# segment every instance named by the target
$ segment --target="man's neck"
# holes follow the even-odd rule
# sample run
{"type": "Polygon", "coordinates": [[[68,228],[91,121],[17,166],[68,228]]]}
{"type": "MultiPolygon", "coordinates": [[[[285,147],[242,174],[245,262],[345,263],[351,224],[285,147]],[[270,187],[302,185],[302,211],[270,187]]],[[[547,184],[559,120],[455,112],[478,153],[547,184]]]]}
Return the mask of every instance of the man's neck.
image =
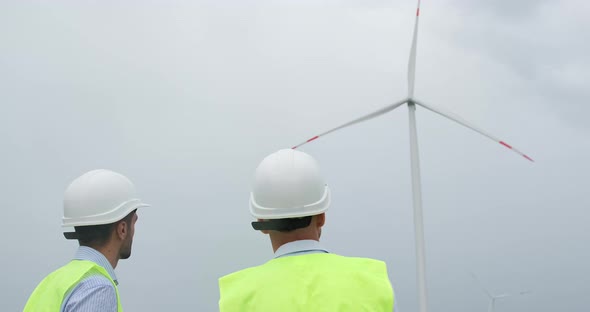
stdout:
{"type": "Polygon", "coordinates": [[[105,257],[111,265],[114,270],[118,264],[119,256],[118,250],[108,243],[107,245],[100,247],[90,247],[98,251],[105,256],[105,257]]]}
{"type": "Polygon", "coordinates": [[[272,233],[270,236],[273,252],[276,252],[279,248],[285,244],[296,241],[303,240],[312,240],[319,241],[319,236],[304,232],[300,233],[282,233],[272,233]]]}

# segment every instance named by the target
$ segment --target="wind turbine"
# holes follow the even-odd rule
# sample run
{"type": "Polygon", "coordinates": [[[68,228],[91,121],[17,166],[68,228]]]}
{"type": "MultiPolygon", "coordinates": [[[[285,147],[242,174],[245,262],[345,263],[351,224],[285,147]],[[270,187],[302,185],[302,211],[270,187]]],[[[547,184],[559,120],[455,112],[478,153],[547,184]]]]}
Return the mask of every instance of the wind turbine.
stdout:
{"type": "Polygon", "coordinates": [[[506,293],[499,295],[494,295],[485,288],[477,278],[475,274],[471,273],[473,277],[476,281],[483,292],[487,295],[490,300],[490,302],[488,306],[488,312],[493,312],[495,308],[495,302],[497,299],[501,299],[517,295],[524,295],[530,293],[530,291],[523,291],[516,293],[506,293]]]}
{"type": "Polygon", "coordinates": [[[409,112],[410,144],[411,168],[413,201],[416,254],[417,270],[417,277],[418,293],[420,312],[427,312],[427,292],[425,270],[425,255],[423,221],[421,186],[419,160],[415,114],[415,110],[417,105],[422,107],[458,123],[510,149],[530,161],[534,161],[530,157],[503,141],[454,114],[432,106],[428,105],[414,97],[414,88],[417,44],[417,40],[420,10],[420,0],[418,0],[416,14],[415,22],[408,67],[408,94],[406,98],[382,108],[376,111],[358,118],[326,131],[292,147],[294,149],[301,147],[301,146],[328,134],[349,126],[372,119],[389,112],[407,103],[409,112]]]}

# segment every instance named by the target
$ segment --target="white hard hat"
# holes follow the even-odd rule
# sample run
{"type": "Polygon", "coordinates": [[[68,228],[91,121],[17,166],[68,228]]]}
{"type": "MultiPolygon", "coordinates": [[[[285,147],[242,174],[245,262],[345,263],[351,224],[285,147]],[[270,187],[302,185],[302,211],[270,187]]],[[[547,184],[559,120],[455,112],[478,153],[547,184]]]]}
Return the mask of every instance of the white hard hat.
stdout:
{"type": "Polygon", "coordinates": [[[276,219],[295,218],[320,214],[328,209],[330,202],[330,191],[321,175],[318,163],[309,154],[291,149],[283,149],[268,156],[262,161],[256,170],[253,186],[250,198],[250,212],[257,219],[276,219]]]}
{"type": "Polygon", "coordinates": [[[65,192],[64,199],[64,213],[62,226],[65,227],[99,225],[112,223],[120,220],[137,208],[150,206],[141,202],[137,197],[135,188],[131,181],[123,175],[109,170],[100,169],[90,171],[75,179],[68,187],[65,192]]]}

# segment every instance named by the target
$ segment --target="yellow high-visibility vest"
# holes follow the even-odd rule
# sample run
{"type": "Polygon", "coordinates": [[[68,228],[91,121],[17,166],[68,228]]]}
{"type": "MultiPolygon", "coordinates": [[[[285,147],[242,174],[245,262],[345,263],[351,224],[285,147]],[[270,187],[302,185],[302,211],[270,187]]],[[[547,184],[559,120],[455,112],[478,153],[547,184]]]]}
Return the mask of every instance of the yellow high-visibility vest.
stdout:
{"type": "Polygon", "coordinates": [[[392,312],[394,304],[394,297],[393,290],[388,277],[386,266],[384,262],[365,258],[354,258],[325,253],[301,255],[276,258],[260,266],[250,268],[227,275],[219,279],[220,293],[219,307],[221,312],[249,312],[253,311],[268,312],[312,311],[319,312],[352,311],[356,312],[369,311],[383,311],[392,312]]]}
{"type": "Polygon", "coordinates": [[[115,283],[105,269],[92,261],[80,260],[72,260],[72,261],[48,275],[36,288],[29,298],[23,312],[56,312],[60,311],[61,306],[67,294],[84,278],[94,274],[102,275],[109,279],[115,288],[117,299],[118,311],[123,312],[117,287],[115,283]]]}

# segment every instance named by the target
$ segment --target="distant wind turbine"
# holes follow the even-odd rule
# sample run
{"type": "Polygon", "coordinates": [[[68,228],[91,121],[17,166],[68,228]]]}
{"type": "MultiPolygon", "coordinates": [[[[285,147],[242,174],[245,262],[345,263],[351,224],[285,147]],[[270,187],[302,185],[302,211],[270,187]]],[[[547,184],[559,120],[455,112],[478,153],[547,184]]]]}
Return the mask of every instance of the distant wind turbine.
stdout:
{"type": "Polygon", "coordinates": [[[495,303],[497,299],[502,299],[518,295],[524,295],[530,293],[530,291],[523,291],[515,293],[506,293],[499,295],[494,295],[483,286],[483,285],[478,279],[474,273],[471,273],[476,282],[483,292],[487,295],[490,300],[488,307],[488,312],[493,312],[495,308],[495,303]]]}
{"type": "Polygon", "coordinates": [[[462,125],[508,148],[530,161],[534,161],[530,157],[503,141],[452,113],[444,111],[441,109],[428,105],[414,97],[414,88],[416,61],[418,27],[419,23],[420,7],[420,0],[418,0],[413,36],[410,53],[408,68],[408,93],[407,97],[401,100],[376,111],[353,120],[331,129],[313,137],[293,147],[295,149],[328,134],[349,126],[372,119],[391,111],[405,104],[408,104],[409,114],[411,167],[413,197],[414,219],[416,254],[416,265],[419,306],[419,312],[427,312],[427,290],[425,270],[425,254],[421,186],[419,160],[415,114],[416,105],[420,106],[449,119],[462,125]]]}

